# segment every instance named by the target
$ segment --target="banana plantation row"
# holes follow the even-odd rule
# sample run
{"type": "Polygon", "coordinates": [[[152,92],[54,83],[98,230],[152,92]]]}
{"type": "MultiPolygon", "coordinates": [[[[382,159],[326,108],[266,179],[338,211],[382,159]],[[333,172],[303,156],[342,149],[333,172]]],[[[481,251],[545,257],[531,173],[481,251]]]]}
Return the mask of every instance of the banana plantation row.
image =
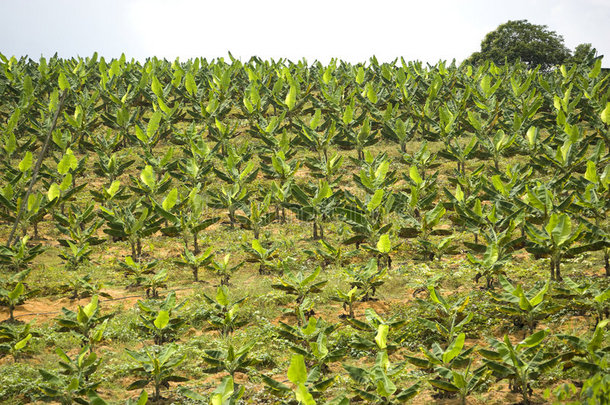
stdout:
{"type": "MultiPolygon", "coordinates": [[[[327,401],[325,390],[346,376],[362,387],[337,396],[336,404],[358,397],[368,402],[387,403],[414,398],[427,381],[435,392],[457,393],[461,399],[499,379],[509,379],[511,388],[529,402],[532,382],[550,369],[582,367],[580,399],[594,398],[610,385],[602,370],[607,366],[609,349],[603,345],[608,313],[610,174],[610,94],[608,77],[599,60],[592,66],[572,65],[545,72],[522,65],[427,65],[405,62],[356,64],[250,60],[128,61],[123,57],[106,62],[103,58],[32,60],[0,57],[0,129],[1,145],[0,216],[5,239],[0,251],[0,297],[12,321],[15,309],[34,292],[26,281],[46,252],[57,252],[63,268],[74,273],[74,296],[84,289],[99,295],[91,276],[79,277],[111,245],[128,249],[116,261],[131,287],[145,292],[149,300],[139,301],[141,340],[153,339],[155,350],[127,351],[144,378],[130,385],[134,390],[153,383],[155,402],[165,384],[184,380],[178,370],[186,356],[175,342],[194,319],[185,319],[185,302],[177,304],[175,293],[160,294],[172,280],[174,266],[186,268],[198,282],[202,268],[218,276],[216,296],[204,295],[200,317],[226,337],[246,326],[238,310],[243,299],[231,300],[228,287],[240,268],[275,277],[272,287],[294,297],[292,324],[282,323],[273,332],[294,352],[288,368],[289,386],[253,369],[257,361],[249,355],[255,343],[207,350],[203,358],[213,372],[228,372],[215,393],[216,403],[236,403],[245,387],[234,382],[235,372],[254,374],[275,394],[308,404],[327,401]],[[367,309],[364,316],[354,313],[354,305],[370,302],[395,268],[411,261],[436,263],[460,253],[476,271],[475,281],[465,281],[467,289],[484,278],[485,301],[497,305],[524,329],[522,342],[485,335],[491,346],[484,349],[467,344],[465,332],[474,315],[466,310],[470,297],[443,297],[432,282],[426,289],[428,300],[418,300],[419,320],[414,323],[367,309]],[[576,312],[593,319],[593,335],[554,334],[565,350],[559,352],[547,329],[535,329],[552,314],[576,312]],[[332,293],[347,311],[342,323],[329,323],[315,315],[325,277],[339,270],[349,287],[332,293]],[[549,280],[515,286],[510,270],[526,252],[548,262],[549,280]],[[590,259],[594,268],[605,268],[605,279],[587,279],[576,266],[565,280],[565,262],[590,259]],[[286,231],[303,222],[312,228],[302,251],[295,253],[286,231]],[[412,385],[396,388],[408,363],[426,372],[412,385]],[[168,258],[156,253],[148,241],[163,237],[175,241],[168,258]],[[425,358],[407,354],[405,363],[396,360],[395,351],[422,343],[425,358]],[[374,360],[368,369],[344,362],[355,352],[374,360]],[[413,326],[436,334],[433,341],[412,341],[413,326]],[[216,235],[246,234],[233,246],[216,235]],[[343,361],[343,377],[330,365],[343,361]],[[57,239],[59,244],[40,242],[41,236],[57,239]],[[345,327],[353,332],[345,342],[345,327]]],[[[97,295],[86,305],[58,317],[59,331],[80,335],[82,351],[75,359],[59,348],[63,376],[41,369],[40,398],[101,404],[93,374],[100,365],[95,345],[105,339],[109,315],[100,316],[97,295]]],[[[0,327],[1,350],[17,359],[35,333],[26,326],[9,323],[0,327]]],[[[175,391],[195,401],[208,398],[183,387],[175,391]]]]}

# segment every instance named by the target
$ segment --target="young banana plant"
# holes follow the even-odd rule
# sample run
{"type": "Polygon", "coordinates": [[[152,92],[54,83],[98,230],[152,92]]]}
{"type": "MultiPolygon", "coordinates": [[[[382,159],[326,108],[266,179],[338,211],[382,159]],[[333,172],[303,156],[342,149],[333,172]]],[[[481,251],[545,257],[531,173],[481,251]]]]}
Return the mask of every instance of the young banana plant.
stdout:
{"type": "Polygon", "coordinates": [[[454,301],[449,301],[439,293],[433,285],[428,285],[429,296],[429,300],[425,301],[417,298],[417,303],[433,315],[426,317],[419,317],[416,319],[430,331],[440,334],[444,342],[448,344],[453,341],[456,336],[464,330],[465,326],[473,319],[474,313],[465,311],[470,301],[470,297],[461,298],[454,301]]]}
{"type": "Polygon", "coordinates": [[[222,260],[218,261],[213,259],[208,263],[206,264],[206,268],[210,270],[220,277],[220,285],[228,286],[230,278],[245,262],[240,262],[233,266],[229,265],[231,254],[226,254],[222,260]]]}
{"type": "Polygon", "coordinates": [[[290,207],[297,215],[299,219],[312,222],[313,226],[313,239],[324,239],[324,233],[322,225],[323,218],[330,215],[333,209],[333,192],[328,183],[324,180],[320,180],[316,188],[305,191],[296,185],[292,185],[292,195],[298,204],[290,207]]]}
{"type": "Polygon", "coordinates": [[[502,342],[494,338],[489,339],[491,349],[479,349],[478,353],[484,357],[484,365],[492,371],[492,375],[501,379],[509,378],[509,385],[513,391],[521,393],[525,404],[530,404],[531,387],[530,383],[538,379],[540,375],[549,370],[559,363],[561,356],[545,355],[542,342],[549,333],[549,330],[540,330],[514,345],[506,334],[502,342]]]}
{"type": "Polygon", "coordinates": [[[294,311],[299,325],[300,326],[307,322],[307,314],[301,312],[301,304],[312,294],[321,292],[323,287],[327,284],[328,280],[316,281],[321,271],[321,267],[319,265],[312,273],[306,276],[303,272],[294,273],[288,269],[286,269],[283,276],[275,279],[275,283],[271,285],[272,288],[284,291],[288,294],[295,295],[295,307],[294,311]]]}
{"type": "Polygon", "coordinates": [[[528,224],[526,226],[526,231],[528,238],[528,244],[525,249],[531,253],[545,257],[550,257],[550,279],[561,281],[560,264],[564,258],[582,252],[580,247],[573,247],[573,244],[581,238],[584,227],[581,225],[573,228],[571,218],[565,213],[558,214],[553,212],[543,228],[539,229],[528,224]]]}

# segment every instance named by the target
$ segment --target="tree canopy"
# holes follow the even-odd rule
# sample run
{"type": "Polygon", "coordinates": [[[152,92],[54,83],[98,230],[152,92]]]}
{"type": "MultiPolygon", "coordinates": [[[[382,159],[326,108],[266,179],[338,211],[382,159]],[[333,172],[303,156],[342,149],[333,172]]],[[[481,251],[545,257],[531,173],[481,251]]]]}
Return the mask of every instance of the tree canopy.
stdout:
{"type": "Polygon", "coordinates": [[[472,63],[478,63],[486,60],[490,60],[497,64],[511,63],[519,60],[529,65],[534,66],[540,65],[544,69],[563,63],[571,56],[570,51],[564,44],[563,37],[555,32],[548,29],[547,25],[537,25],[530,23],[526,20],[512,20],[500,25],[497,29],[487,34],[481,43],[481,50],[472,54],[468,61],[472,63]]]}

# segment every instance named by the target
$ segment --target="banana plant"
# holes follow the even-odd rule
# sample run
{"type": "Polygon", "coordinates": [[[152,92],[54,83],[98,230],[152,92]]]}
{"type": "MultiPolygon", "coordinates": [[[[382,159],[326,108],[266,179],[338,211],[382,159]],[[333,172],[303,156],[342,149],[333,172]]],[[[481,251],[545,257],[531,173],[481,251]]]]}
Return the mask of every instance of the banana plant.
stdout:
{"type": "Polygon", "coordinates": [[[347,323],[360,333],[352,335],[349,345],[357,350],[373,353],[385,352],[391,354],[399,348],[398,344],[401,340],[403,336],[393,336],[401,331],[400,330],[408,321],[399,318],[395,315],[387,319],[385,319],[378,314],[371,308],[366,308],[363,321],[355,318],[345,318],[347,323]],[[392,337],[391,341],[389,337],[392,337]]]}
{"type": "Polygon", "coordinates": [[[427,141],[424,140],[417,151],[412,154],[409,154],[403,151],[402,160],[407,164],[411,166],[416,166],[418,173],[424,181],[428,178],[428,170],[437,168],[441,165],[437,160],[438,154],[431,152],[427,141]]]}
{"type": "Polygon", "coordinates": [[[155,299],[159,298],[159,288],[167,288],[167,282],[169,275],[167,268],[164,268],[158,271],[147,273],[147,277],[143,278],[142,285],[146,290],[146,297],[148,298],[155,299]]]}
{"type": "Polygon", "coordinates": [[[23,325],[5,323],[0,326],[0,358],[9,355],[12,357],[14,362],[25,353],[29,343],[34,336],[38,337],[41,335],[36,332],[31,332],[31,324],[27,323],[23,325]]]}
{"type": "Polygon", "coordinates": [[[240,307],[247,298],[232,301],[229,296],[229,291],[226,286],[222,285],[217,288],[215,297],[213,298],[204,293],[203,297],[207,307],[202,308],[200,312],[201,317],[207,321],[212,329],[219,330],[223,336],[227,336],[233,333],[235,330],[248,323],[248,321],[241,318],[239,312],[240,307]]]}
{"type": "Polygon", "coordinates": [[[28,235],[17,240],[16,244],[10,247],[4,246],[0,246],[0,264],[10,272],[19,273],[28,267],[28,266],[34,259],[45,251],[45,250],[41,244],[31,246],[28,235]]]}
{"type": "Polygon", "coordinates": [[[263,381],[269,390],[275,395],[284,398],[292,396],[298,404],[309,405],[314,405],[317,403],[314,397],[318,398],[325,394],[325,391],[336,381],[336,377],[332,377],[323,379],[318,368],[313,368],[308,372],[306,366],[304,356],[300,354],[293,354],[291,359],[287,374],[288,380],[294,385],[294,389],[263,374],[261,374],[263,381]]]}
{"type": "Polygon", "coordinates": [[[352,244],[356,244],[357,249],[362,243],[367,242],[372,245],[378,241],[380,236],[389,232],[393,225],[391,222],[386,223],[388,214],[394,210],[395,199],[392,193],[388,192],[383,189],[378,189],[372,195],[368,195],[362,200],[356,196],[344,190],[347,202],[345,206],[337,207],[335,211],[342,217],[342,220],[350,226],[353,236],[342,242],[347,245],[352,244]]]}
{"type": "Polygon", "coordinates": [[[337,301],[343,304],[343,309],[348,311],[349,318],[355,318],[355,315],[353,307],[355,303],[362,300],[362,293],[357,287],[353,287],[352,289],[346,292],[342,290],[336,289],[335,295],[331,297],[332,300],[337,301]]]}
{"type": "Polygon", "coordinates": [[[126,277],[132,277],[132,286],[137,287],[141,285],[145,279],[145,275],[154,274],[154,268],[158,265],[159,261],[157,260],[153,260],[145,262],[140,260],[141,261],[135,261],[131,256],[127,256],[124,260],[119,262],[120,267],[122,268],[124,272],[126,277]]]}
{"type": "Polygon", "coordinates": [[[137,352],[129,349],[125,349],[126,353],[137,363],[136,367],[132,368],[131,372],[141,378],[131,384],[126,388],[129,390],[141,389],[152,383],[154,390],[152,397],[153,401],[159,401],[161,398],[161,390],[163,386],[167,386],[169,382],[185,382],[189,379],[175,374],[175,370],[186,358],[186,354],[179,356],[177,353],[177,347],[173,344],[165,346],[157,346],[150,349],[145,347],[143,351],[137,352]]]}
{"type": "Polygon", "coordinates": [[[607,319],[598,323],[593,334],[589,340],[582,337],[566,334],[559,334],[555,336],[567,345],[568,351],[562,355],[563,368],[566,369],[575,366],[584,370],[591,376],[595,374],[604,372],[603,361],[610,349],[604,340],[605,329],[610,321],[607,319]]]}
{"type": "Polygon", "coordinates": [[[424,213],[421,218],[407,217],[406,220],[410,226],[401,228],[399,232],[399,236],[410,238],[417,237],[417,241],[421,252],[424,259],[429,260],[433,260],[438,254],[447,248],[452,239],[445,238],[437,244],[431,240],[431,236],[440,235],[450,235],[451,231],[437,227],[447,211],[442,204],[437,204],[435,208],[424,213]]]}
{"type": "Polygon", "coordinates": [[[245,206],[243,207],[244,215],[237,215],[236,218],[241,224],[246,229],[252,230],[254,235],[254,239],[259,239],[260,231],[266,226],[275,220],[275,212],[269,212],[271,201],[271,194],[267,194],[261,203],[253,200],[250,201],[250,207],[245,206]]]}
{"type": "Polygon", "coordinates": [[[368,151],[364,154],[364,160],[362,163],[362,167],[359,173],[352,176],[356,185],[364,190],[367,194],[372,195],[379,189],[387,189],[390,187],[397,181],[396,176],[396,171],[389,171],[390,167],[391,161],[387,159],[385,153],[374,156],[368,151]]]}
{"type": "Polygon", "coordinates": [[[199,283],[199,269],[208,265],[212,261],[213,255],[211,247],[206,250],[198,255],[193,254],[192,252],[185,247],[183,254],[180,255],[180,260],[175,260],[174,263],[181,267],[185,267],[189,268],[192,272],[194,281],[199,283]]]}
{"type": "Polygon", "coordinates": [[[328,324],[318,317],[318,319],[311,317],[305,327],[297,326],[292,326],[281,323],[278,328],[278,333],[283,337],[288,339],[288,345],[293,352],[303,355],[306,360],[313,366],[312,371],[316,370],[324,375],[328,375],[331,371],[329,364],[336,362],[344,358],[347,354],[347,347],[339,343],[333,344],[329,343],[329,337],[339,327],[335,324],[328,324]]]}
{"type": "Polygon", "coordinates": [[[199,234],[206,229],[220,220],[220,216],[202,220],[205,204],[204,198],[200,192],[199,184],[185,196],[181,196],[177,188],[172,188],[164,199],[161,204],[155,203],[154,206],[155,211],[169,223],[159,230],[164,234],[170,236],[174,236],[181,235],[185,249],[189,249],[188,248],[192,238],[193,253],[196,255],[200,253],[199,238],[199,234]]]}
{"type": "Polygon", "coordinates": [[[416,383],[407,388],[398,389],[395,382],[396,376],[404,369],[404,364],[400,364],[392,366],[385,351],[379,352],[374,365],[368,369],[344,364],[343,366],[350,378],[356,385],[349,388],[357,398],[372,404],[389,404],[408,401],[417,395],[420,389],[420,384],[416,383]]]}
{"type": "Polygon", "coordinates": [[[256,342],[251,342],[243,346],[236,348],[231,344],[224,350],[217,349],[213,350],[205,350],[202,358],[210,367],[204,370],[205,373],[212,374],[222,372],[227,372],[231,378],[234,378],[237,372],[248,374],[251,367],[258,363],[257,359],[248,356],[256,342]]]}
{"type": "Polygon", "coordinates": [[[58,363],[61,369],[60,373],[51,372],[44,369],[37,369],[42,379],[38,387],[40,391],[40,399],[46,402],[54,402],[64,404],[80,403],[79,404],[103,405],[107,403],[100,398],[97,391],[102,381],[96,381],[92,377],[101,364],[101,360],[95,353],[85,346],[81,350],[74,358],[70,358],[62,349],[58,348],[54,351],[60,359],[58,363]]]}
{"type": "Polygon", "coordinates": [[[371,258],[366,265],[353,266],[344,267],[344,271],[347,276],[351,288],[356,287],[361,290],[361,302],[372,300],[376,292],[377,288],[384,284],[388,268],[386,267],[379,267],[377,260],[375,258],[371,258]]]}
{"type": "Polygon", "coordinates": [[[94,295],[89,303],[83,307],[80,304],[76,312],[62,307],[62,315],[56,319],[59,326],[58,332],[71,332],[77,335],[81,341],[81,347],[88,347],[90,351],[93,351],[94,345],[102,340],[104,332],[106,328],[107,322],[115,314],[100,315],[100,308],[98,303],[99,299],[97,295],[94,295]]]}
{"type": "Polygon", "coordinates": [[[321,271],[321,267],[319,265],[312,273],[306,276],[302,271],[295,274],[289,269],[285,269],[283,276],[275,279],[275,283],[271,285],[272,288],[284,291],[288,294],[295,295],[295,306],[294,311],[299,325],[302,325],[307,322],[306,314],[302,312],[300,307],[310,295],[321,292],[323,287],[327,284],[328,280],[316,281],[321,271]]]}
{"type": "Polygon", "coordinates": [[[394,251],[399,247],[401,243],[395,244],[397,245],[392,245],[390,238],[388,233],[381,235],[375,247],[365,244],[362,246],[364,249],[369,251],[376,255],[379,263],[382,258],[386,260],[388,270],[391,270],[392,259],[390,253],[394,251]]]}
{"type": "Polygon", "coordinates": [[[564,213],[559,214],[554,213],[549,217],[548,221],[542,229],[536,228],[526,223],[526,231],[528,238],[528,244],[525,249],[531,253],[545,257],[550,257],[550,279],[561,281],[560,264],[564,258],[585,251],[589,248],[587,245],[573,247],[572,245],[582,237],[583,226],[573,227],[569,216],[564,213]]]}
{"type": "Polygon", "coordinates": [[[535,286],[525,292],[520,284],[515,288],[504,276],[500,276],[499,281],[504,291],[500,293],[496,293],[490,292],[491,297],[502,304],[498,309],[502,312],[517,317],[518,323],[525,325],[532,334],[539,320],[545,318],[550,313],[559,308],[545,300],[550,286],[549,281],[541,286],[535,286]]]}
{"type": "Polygon", "coordinates": [[[220,277],[220,285],[228,286],[230,278],[245,262],[242,261],[233,266],[229,265],[231,254],[226,254],[222,260],[218,261],[213,259],[206,264],[206,268],[210,270],[220,277]]]}
{"type": "Polygon", "coordinates": [[[142,239],[153,234],[160,229],[163,219],[158,217],[146,207],[142,207],[137,201],[126,205],[117,205],[113,204],[111,207],[101,207],[100,215],[106,222],[107,227],[103,231],[117,240],[128,240],[131,250],[131,256],[134,260],[139,261],[142,253],[142,239]]]}
{"type": "Polygon", "coordinates": [[[26,269],[6,277],[0,277],[0,304],[9,308],[9,321],[14,323],[14,311],[17,305],[19,305],[24,302],[28,294],[25,293],[25,287],[23,283],[25,279],[30,273],[31,269],[26,269]]]}
{"type": "Polygon", "coordinates": [[[246,204],[250,196],[250,194],[246,188],[236,183],[227,188],[223,186],[216,192],[210,194],[209,207],[220,209],[227,209],[231,228],[234,229],[236,222],[236,212],[246,204]]]}
{"type": "Polygon", "coordinates": [[[322,225],[322,219],[331,215],[333,208],[333,192],[328,183],[324,180],[320,180],[316,188],[305,191],[295,184],[291,189],[293,197],[297,201],[298,205],[291,205],[290,209],[297,215],[299,219],[312,222],[313,226],[313,239],[324,239],[324,233],[322,225]]]}
{"type": "Polygon", "coordinates": [[[177,313],[187,304],[188,300],[185,300],[177,304],[175,292],[171,291],[162,303],[158,304],[153,301],[146,301],[138,300],[138,306],[140,310],[139,319],[140,322],[139,327],[147,336],[153,336],[154,344],[161,345],[167,342],[175,341],[183,328],[186,324],[186,320],[177,313]]]}
{"type": "Polygon", "coordinates": [[[589,313],[594,313],[596,318],[596,324],[600,322],[601,320],[610,316],[610,306],[606,303],[610,298],[610,288],[603,289],[602,285],[597,281],[593,282],[588,280],[583,281],[579,284],[566,276],[563,281],[563,285],[555,286],[554,293],[553,297],[570,301],[566,304],[576,312],[585,315],[589,313]]]}
{"type": "Polygon", "coordinates": [[[467,324],[473,319],[474,313],[465,311],[470,301],[470,297],[466,297],[449,301],[438,292],[434,285],[428,285],[429,296],[429,300],[425,300],[417,299],[417,304],[433,315],[426,317],[417,317],[418,322],[425,326],[429,331],[440,334],[444,342],[448,344],[454,340],[458,334],[462,332],[467,324]]]}
{"type": "Polygon", "coordinates": [[[107,298],[112,298],[110,294],[100,291],[105,285],[101,282],[92,282],[92,277],[90,273],[80,277],[75,277],[69,280],[64,286],[71,294],[70,299],[80,299],[90,297],[94,295],[98,295],[107,298]]]}
{"type": "Polygon", "coordinates": [[[341,266],[347,263],[351,257],[355,256],[358,252],[357,250],[345,251],[343,247],[339,246],[332,246],[329,242],[322,240],[318,240],[318,245],[312,250],[305,250],[304,252],[308,255],[316,258],[322,261],[322,267],[325,268],[330,265],[336,265],[341,266]]]}
{"type": "Polygon", "coordinates": [[[488,232],[483,233],[486,243],[484,246],[476,243],[464,242],[464,245],[476,252],[483,253],[482,258],[478,258],[467,252],[467,257],[469,261],[482,270],[476,275],[476,280],[481,277],[486,277],[488,290],[493,288],[493,283],[494,277],[498,277],[503,271],[504,266],[511,260],[513,251],[520,249],[525,244],[525,237],[513,238],[513,234],[516,226],[514,221],[510,221],[509,226],[498,234],[492,227],[488,232]]]}
{"type": "Polygon", "coordinates": [[[416,125],[411,116],[406,119],[405,121],[400,118],[396,118],[393,123],[389,122],[384,123],[383,129],[381,131],[384,136],[399,144],[401,153],[406,153],[406,147],[408,142],[413,138],[416,127],[416,125]]]}
{"type": "Polygon", "coordinates": [[[242,244],[242,247],[245,253],[249,255],[245,262],[258,263],[259,265],[259,274],[266,274],[278,267],[278,259],[279,255],[276,250],[277,246],[272,245],[267,248],[263,247],[258,239],[253,239],[250,245],[246,244],[242,244]]]}
{"type": "Polygon", "coordinates": [[[490,349],[479,349],[478,353],[484,357],[484,365],[492,371],[492,375],[501,379],[509,378],[509,387],[515,392],[521,393],[524,404],[529,404],[531,390],[530,383],[537,380],[542,374],[558,364],[561,356],[544,355],[542,342],[549,333],[549,330],[541,330],[527,337],[515,345],[510,340],[506,334],[502,342],[494,338],[489,339],[490,349]]]}

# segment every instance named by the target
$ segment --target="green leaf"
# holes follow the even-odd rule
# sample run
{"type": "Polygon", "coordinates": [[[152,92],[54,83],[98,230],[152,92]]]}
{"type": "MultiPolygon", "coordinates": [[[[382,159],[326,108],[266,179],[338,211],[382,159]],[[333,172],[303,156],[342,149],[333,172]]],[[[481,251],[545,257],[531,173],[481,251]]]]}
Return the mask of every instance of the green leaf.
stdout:
{"type": "Polygon", "coordinates": [[[295,84],[291,83],[289,91],[285,99],[285,103],[288,107],[289,110],[291,110],[295,107],[296,103],[297,89],[295,84]]]}
{"type": "Polygon", "coordinates": [[[9,291],[8,297],[10,301],[14,302],[22,295],[25,290],[24,286],[20,281],[10,293],[9,291]]]}
{"type": "Polygon", "coordinates": [[[367,209],[370,213],[371,212],[377,208],[382,203],[384,194],[384,190],[382,189],[377,189],[371,199],[367,205],[367,209]]]}
{"type": "Polygon", "coordinates": [[[61,160],[57,165],[57,171],[62,175],[67,174],[69,170],[76,170],[78,167],[78,160],[74,155],[71,149],[68,148],[63,156],[61,160]]]}
{"type": "Polygon", "coordinates": [[[64,91],[70,88],[70,84],[65,75],[64,72],[59,73],[58,82],[60,89],[60,90],[64,91]]]}
{"type": "Polygon", "coordinates": [[[420,175],[416,166],[411,166],[409,170],[409,175],[412,180],[417,184],[415,185],[421,185],[423,182],[423,180],[420,175]]]}
{"type": "Polygon", "coordinates": [[[303,355],[296,354],[292,356],[290,364],[287,375],[289,380],[296,385],[300,384],[304,384],[307,380],[307,372],[305,364],[303,355]]]}
{"type": "Polygon", "coordinates": [[[185,79],[185,87],[188,93],[192,96],[197,93],[197,86],[193,75],[191,72],[187,72],[185,79]]]}
{"type": "Polygon", "coordinates": [[[389,330],[389,325],[385,324],[380,324],[378,327],[376,336],[375,337],[375,342],[376,342],[379,349],[383,350],[387,348],[387,337],[389,330]]]}
{"type": "Polygon", "coordinates": [[[300,404],[309,405],[316,405],[316,403],[312,395],[307,389],[304,383],[299,383],[295,392],[295,398],[300,404]]]}
{"type": "Polygon", "coordinates": [[[177,201],[178,197],[178,192],[177,188],[173,188],[169,193],[162,203],[162,208],[166,211],[170,211],[175,205],[177,201]]]}
{"type": "Polygon", "coordinates": [[[391,244],[389,236],[390,235],[386,233],[386,234],[381,235],[379,240],[377,244],[377,250],[382,253],[386,254],[390,252],[391,248],[391,244]]]}
{"type": "Polygon", "coordinates": [[[549,331],[547,330],[541,330],[529,336],[517,345],[519,346],[528,348],[535,347],[541,343],[544,338],[548,335],[549,331]]]}
{"type": "Polygon", "coordinates": [[[159,127],[160,122],[162,117],[162,113],[158,110],[153,113],[147,125],[146,134],[149,140],[150,139],[152,138],[159,127]]]}
{"type": "Polygon", "coordinates": [[[151,189],[154,189],[155,183],[156,183],[154,174],[153,169],[151,165],[146,165],[144,169],[142,171],[140,177],[143,182],[147,186],[151,189]]]}
{"type": "Polygon", "coordinates": [[[49,201],[52,201],[57,198],[61,196],[61,191],[59,187],[56,183],[52,183],[47,193],[47,197],[49,201]]]}
{"type": "Polygon", "coordinates": [[[596,166],[595,162],[589,161],[587,161],[587,167],[584,178],[592,183],[597,184],[599,181],[598,174],[597,176],[596,166]]]}
{"type": "Polygon", "coordinates": [[[168,325],[170,317],[169,316],[169,312],[166,310],[160,310],[154,322],[155,327],[158,329],[163,329],[168,325]]]}
{"type": "Polygon", "coordinates": [[[607,102],[605,109],[601,112],[600,117],[602,121],[606,124],[610,124],[610,102],[607,102]]]}
{"type": "Polygon", "coordinates": [[[464,344],[465,338],[465,333],[460,333],[456,339],[451,343],[445,352],[442,357],[444,363],[449,363],[456,357],[457,357],[462,350],[464,344]]]}
{"type": "Polygon", "coordinates": [[[16,343],[14,347],[15,350],[20,350],[24,348],[27,344],[30,339],[32,338],[32,334],[28,334],[25,338],[16,343]]]}
{"type": "Polygon", "coordinates": [[[162,99],[163,97],[163,87],[159,81],[156,76],[153,75],[152,79],[151,88],[153,92],[158,98],[162,99]]]}
{"type": "Polygon", "coordinates": [[[20,162],[18,166],[19,170],[23,173],[31,169],[32,165],[33,157],[31,152],[29,151],[28,150],[20,162]]]}

